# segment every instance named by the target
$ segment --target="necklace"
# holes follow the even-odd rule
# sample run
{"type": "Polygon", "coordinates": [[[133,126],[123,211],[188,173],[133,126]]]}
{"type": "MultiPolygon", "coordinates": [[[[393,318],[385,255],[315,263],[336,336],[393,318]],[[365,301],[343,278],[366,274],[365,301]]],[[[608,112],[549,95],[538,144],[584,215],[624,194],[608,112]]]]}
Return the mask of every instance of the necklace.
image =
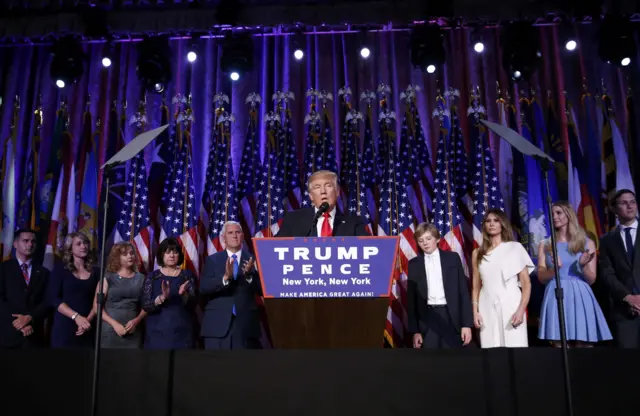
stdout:
{"type": "Polygon", "coordinates": [[[174,277],[180,274],[180,270],[176,268],[172,268],[162,267],[161,269],[162,273],[168,276],[174,277]]]}

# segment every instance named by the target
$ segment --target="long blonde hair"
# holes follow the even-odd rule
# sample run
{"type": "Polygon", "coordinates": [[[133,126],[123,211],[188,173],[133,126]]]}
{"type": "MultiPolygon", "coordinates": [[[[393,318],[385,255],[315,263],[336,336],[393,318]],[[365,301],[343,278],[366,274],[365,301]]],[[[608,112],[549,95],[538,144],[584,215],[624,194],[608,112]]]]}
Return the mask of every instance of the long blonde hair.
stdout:
{"type": "MultiPolygon", "coordinates": [[[[567,217],[568,218],[567,229],[568,250],[573,255],[584,252],[587,240],[587,236],[585,230],[580,225],[576,214],[572,206],[568,202],[562,201],[552,203],[552,209],[556,207],[560,208],[567,217]]],[[[550,239],[547,240],[546,248],[550,250],[551,244],[550,239]]]]}
{"type": "Polygon", "coordinates": [[[80,232],[73,232],[66,236],[63,248],[62,260],[65,267],[72,272],[78,271],[77,270],[74,263],[74,259],[72,251],[72,246],[74,238],[78,238],[89,245],[89,249],[87,256],[84,260],[84,266],[86,270],[91,272],[91,270],[96,261],[95,254],[91,248],[90,240],[88,238],[84,233],[80,232]]]}
{"type": "Polygon", "coordinates": [[[506,214],[501,210],[497,208],[491,208],[486,213],[482,221],[482,243],[478,249],[476,262],[479,265],[491,247],[491,243],[490,236],[486,233],[485,224],[488,216],[492,214],[497,217],[501,225],[501,236],[502,242],[514,241],[512,228],[511,224],[506,214]]]}

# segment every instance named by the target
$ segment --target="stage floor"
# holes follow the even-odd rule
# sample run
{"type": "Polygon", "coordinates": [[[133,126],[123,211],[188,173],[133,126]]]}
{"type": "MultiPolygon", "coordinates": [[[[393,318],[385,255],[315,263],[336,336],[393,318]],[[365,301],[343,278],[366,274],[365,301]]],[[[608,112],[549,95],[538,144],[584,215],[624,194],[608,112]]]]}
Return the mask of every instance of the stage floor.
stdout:
{"type": "MultiPolygon", "coordinates": [[[[454,351],[382,350],[322,351],[275,351],[206,352],[202,351],[170,352],[104,350],[101,372],[99,414],[107,416],[292,415],[379,415],[552,416],[565,414],[562,364],[560,351],[548,348],[454,351]]],[[[0,351],[0,405],[7,416],[43,415],[90,416],[92,351],[0,351]]],[[[575,416],[608,416],[637,414],[640,395],[640,353],[608,349],[570,350],[575,416]]]]}

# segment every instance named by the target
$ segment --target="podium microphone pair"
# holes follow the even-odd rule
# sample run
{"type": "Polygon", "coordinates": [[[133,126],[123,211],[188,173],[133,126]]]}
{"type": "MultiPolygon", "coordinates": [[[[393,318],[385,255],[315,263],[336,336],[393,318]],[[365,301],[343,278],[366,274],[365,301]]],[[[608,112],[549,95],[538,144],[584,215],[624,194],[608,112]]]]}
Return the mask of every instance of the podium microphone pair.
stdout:
{"type": "Polygon", "coordinates": [[[323,202],[316,213],[315,214],[312,225],[308,232],[307,232],[306,236],[311,236],[314,230],[316,229],[318,220],[323,214],[329,210],[329,205],[327,202],[323,202]]]}

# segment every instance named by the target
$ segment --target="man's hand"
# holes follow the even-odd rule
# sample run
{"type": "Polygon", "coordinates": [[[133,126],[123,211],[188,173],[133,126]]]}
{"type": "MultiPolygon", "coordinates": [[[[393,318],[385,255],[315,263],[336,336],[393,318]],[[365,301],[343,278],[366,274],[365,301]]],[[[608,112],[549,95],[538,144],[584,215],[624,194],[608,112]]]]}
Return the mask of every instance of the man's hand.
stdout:
{"type": "Polygon", "coordinates": [[[24,337],[27,337],[32,335],[33,333],[33,328],[30,326],[26,326],[20,330],[24,337]]]}
{"type": "Polygon", "coordinates": [[[636,311],[640,310],[640,295],[627,295],[623,300],[628,303],[631,308],[636,311]]]}
{"type": "Polygon", "coordinates": [[[12,314],[12,317],[15,318],[12,324],[15,329],[20,330],[24,328],[26,326],[32,321],[32,317],[29,315],[16,314],[12,314]]]}
{"type": "Polygon", "coordinates": [[[413,348],[418,349],[422,348],[423,340],[423,338],[421,334],[417,333],[418,334],[414,334],[413,339],[413,348]]]}
{"type": "Polygon", "coordinates": [[[467,327],[463,327],[461,330],[461,339],[463,343],[463,347],[467,345],[471,342],[472,338],[472,333],[471,329],[467,327]]]}
{"type": "Polygon", "coordinates": [[[233,258],[229,257],[226,263],[225,268],[225,273],[223,277],[226,283],[227,282],[233,279],[233,266],[234,262],[233,258]]]}
{"type": "Polygon", "coordinates": [[[248,275],[252,270],[254,266],[254,258],[252,257],[250,257],[248,261],[245,261],[243,265],[242,270],[245,275],[248,275]]]}

